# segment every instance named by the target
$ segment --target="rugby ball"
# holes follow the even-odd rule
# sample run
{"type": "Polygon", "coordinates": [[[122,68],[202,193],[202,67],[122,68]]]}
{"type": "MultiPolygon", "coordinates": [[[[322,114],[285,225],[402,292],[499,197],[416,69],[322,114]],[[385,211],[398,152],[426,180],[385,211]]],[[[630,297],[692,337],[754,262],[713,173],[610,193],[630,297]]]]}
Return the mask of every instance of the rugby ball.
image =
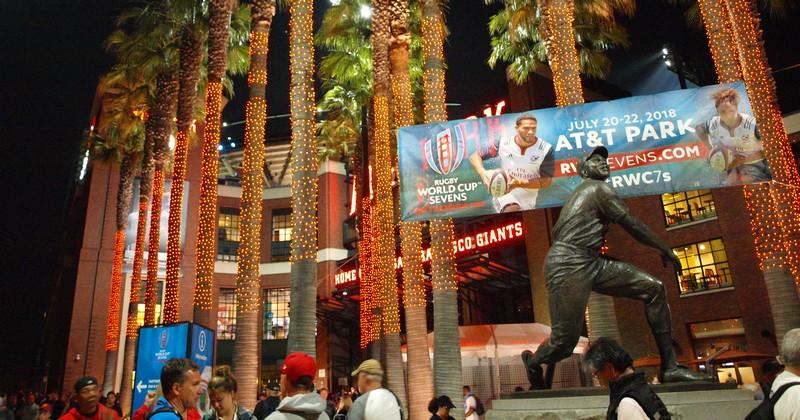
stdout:
{"type": "Polygon", "coordinates": [[[714,146],[711,150],[708,156],[708,162],[712,169],[718,172],[722,173],[726,172],[729,165],[732,160],[732,157],[730,152],[727,148],[719,146],[714,146]]]}
{"type": "Polygon", "coordinates": [[[506,194],[508,190],[509,178],[505,172],[501,170],[496,170],[490,175],[488,185],[488,190],[491,196],[496,197],[502,196],[506,194]]]}

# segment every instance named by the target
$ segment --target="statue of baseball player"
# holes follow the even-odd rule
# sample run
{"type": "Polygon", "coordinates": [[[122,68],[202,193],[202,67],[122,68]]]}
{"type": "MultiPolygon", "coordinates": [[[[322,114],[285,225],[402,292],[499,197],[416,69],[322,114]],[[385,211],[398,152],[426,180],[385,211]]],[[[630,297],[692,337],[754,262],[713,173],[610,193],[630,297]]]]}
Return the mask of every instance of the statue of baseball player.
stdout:
{"type": "Polygon", "coordinates": [[[609,177],[608,152],[605,147],[599,146],[578,162],[578,169],[583,181],[565,204],[553,231],[554,241],[546,257],[544,271],[549,297],[549,307],[552,323],[551,337],[533,353],[527,350],[521,354],[533,389],[550,388],[555,363],[571,355],[582,330],[584,314],[591,291],[608,295],[640,300],[645,304],[645,313],[661,357],[661,382],[672,382],[710,380],[707,376],[678,365],[673,347],[671,317],[664,286],[658,279],[630,264],[601,256],[600,250],[611,222],[619,225],[640,242],[659,251],[663,262],[674,266],[677,271],[681,269],[680,261],[669,247],[661,241],[649,227],[631,215],[626,205],[605,180],[609,177]],[[542,364],[546,364],[548,375],[544,378],[542,364]]]}

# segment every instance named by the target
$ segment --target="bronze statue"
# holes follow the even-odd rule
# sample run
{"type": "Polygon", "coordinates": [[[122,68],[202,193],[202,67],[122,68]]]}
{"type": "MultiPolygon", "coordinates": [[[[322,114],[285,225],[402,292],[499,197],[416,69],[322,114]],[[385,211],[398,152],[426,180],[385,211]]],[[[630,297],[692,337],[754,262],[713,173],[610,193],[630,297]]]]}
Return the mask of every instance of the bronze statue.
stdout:
{"type": "Polygon", "coordinates": [[[658,279],[630,264],[601,256],[600,251],[610,223],[617,223],[638,241],[659,251],[664,264],[670,264],[680,271],[681,263],[670,248],[660,240],[648,226],[631,215],[626,205],[605,181],[609,177],[608,150],[600,145],[587,156],[579,160],[578,169],[583,181],[565,204],[554,228],[554,241],[546,256],[544,270],[549,297],[549,309],[553,325],[550,338],[539,347],[535,354],[527,350],[521,354],[527,368],[529,380],[533,389],[550,388],[555,363],[569,356],[577,343],[582,330],[584,314],[591,291],[608,295],[641,300],[645,305],[645,313],[661,355],[661,382],[711,380],[707,376],[678,365],[672,344],[671,316],[663,285],[658,279]],[[542,364],[547,364],[547,379],[543,375],[542,364]]]}

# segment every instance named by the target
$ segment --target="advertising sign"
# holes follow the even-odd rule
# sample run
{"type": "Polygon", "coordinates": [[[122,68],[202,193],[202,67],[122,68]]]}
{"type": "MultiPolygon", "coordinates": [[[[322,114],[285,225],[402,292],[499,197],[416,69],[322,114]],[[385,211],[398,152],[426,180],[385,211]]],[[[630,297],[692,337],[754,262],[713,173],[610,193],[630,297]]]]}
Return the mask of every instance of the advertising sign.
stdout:
{"type": "Polygon", "coordinates": [[[514,211],[561,206],[581,181],[577,165],[578,159],[600,144],[608,149],[611,175],[607,181],[622,198],[770,181],[772,175],[765,159],[762,142],[743,82],[557,108],[540,109],[527,112],[406,127],[398,129],[398,141],[402,218],[407,221],[483,215],[514,211]]]}
{"type": "MultiPolygon", "coordinates": [[[[212,330],[193,323],[184,322],[180,323],[140,328],[137,348],[132,410],[136,410],[144,403],[147,393],[156,390],[160,382],[160,374],[163,366],[167,360],[174,358],[189,358],[197,364],[205,387],[211,378],[214,360],[214,335],[212,330]]],[[[203,408],[208,405],[206,393],[204,388],[199,408],[203,408]]]]}

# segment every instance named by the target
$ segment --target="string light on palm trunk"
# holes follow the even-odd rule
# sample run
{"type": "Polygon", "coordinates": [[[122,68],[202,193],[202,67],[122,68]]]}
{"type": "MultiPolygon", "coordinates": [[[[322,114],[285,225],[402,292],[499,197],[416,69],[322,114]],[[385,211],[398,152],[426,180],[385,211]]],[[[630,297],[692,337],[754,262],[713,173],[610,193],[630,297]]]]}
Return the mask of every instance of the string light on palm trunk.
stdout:
{"type": "MultiPolygon", "coordinates": [[[[138,213],[137,232],[132,272],[129,301],[131,305],[137,304],[140,300],[141,274],[144,263],[143,255],[144,253],[144,242],[146,234],[149,204],[147,197],[140,196],[138,213]]],[[[126,335],[127,338],[136,338],[138,334],[137,313],[134,311],[129,310],[127,322],[126,335]]]]}
{"type": "Polygon", "coordinates": [[[112,264],[112,272],[109,299],[109,309],[107,323],[107,330],[105,348],[108,351],[118,350],[120,319],[120,294],[122,274],[122,269],[124,258],[125,229],[117,230],[115,235],[114,256],[112,264]]]}
{"type": "Polygon", "coordinates": [[[556,96],[556,103],[559,107],[584,103],[580,75],[580,66],[573,32],[559,30],[559,28],[573,28],[575,4],[573,0],[545,0],[543,8],[543,37],[549,63],[552,69],[553,79],[556,96]]]}
{"type": "MultiPolygon", "coordinates": [[[[158,273],[159,257],[160,221],[164,182],[164,172],[160,169],[156,169],[153,178],[153,186],[151,202],[150,223],[148,246],[147,271],[145,305],[145,325],[149,326],[156,324],[156,316],[155,312],[158,297],[157,292],[158,273]]],[[[170,302],[170,295],[166,295],[164,303],[164,310],[171,303],[177,307],[177,302],[170,302]]],[[[176,296],[171,299],[176,299],[176,296]]]]}
{"type": "Polygon", "coordinates": [[[729,47],[735,43],[730,19],[724,1],[714,0],[698,0],[703,21],[709,41],[710,50],[718,77],[720,83],[729,83],[738,80],[742,78],[739,62],[736,49],[729,47]]]}
{"type": "Polygon", "coordinates": [[[180,241],[180,231],[182,211],[183,189],[183,184],[185,179],[189,134],[185,131],[181,130],[177,132],[172,175],[170,187],[170,209],[168,217],[168,231],[166,271],[166,284],[177,284],[180,274],[180,264],[182,257],[182,253],[180,241]]]}
{"type": "Polygon", "coordinates": [[[256,285],[260,283],[259,273],[262,200],[262,170],[264,163],[264,139],[267,109],[265,98],[252,97],[247,101],[246,116],[245,150],[242,168],[243,176],[242,184],[241,217],[241,238],[238,253],[237,292],[237,309],[246,312],[255,312],[259,310],[261,303],[260,288],[256,285]]]}
{"type": "Polygon", "coordinates": [[[292,136],[292,157],[291,161],[292,177],[292,221],[294,229],[291,241],[291,262],[316,261],[317,247],[317,225],[316,208],[318,191],[316,147],[314,142],[315,130],[315,99],[313,75],[314,54],[313,43],[313,0],[297,0],[290,3],[290,44],[294,46],[290,51],[290,69],[293,87],[290,97],[292,136]]]}
{"type": "Polygon", "coordinates": [[[775,84],[762,42],[759,14],[755,4],[748,0],[726,0],[727,12],[731,20],[734,37],[739,48],[739,59],[753,111],[763,138],[765,154],[774,178],[769,184],[745,188],[745,196],[748,200],[748,209],[751,213],[751,225],[754,236],[758,235],[765,244],[757,243],[756,250],[764,270],[785,268],[792,272],[796,282],[800,276],[800,256],[798,252],[800,232],[800,178],[787,136],[778,104],[775,84]],[[757,203],[750,203],[750,199],[754,199],[757,203]]]}
{"type": "Polygon", "coordinates": [[[372,273],[372,249],[371,242],[372,232],[371,204],[368,196],[362,199],[362,205],[360,215],[360,239],[358,244],[361,282],[359,292],[361,296],[360,309],[360,348],[365,349],[372,340],[373,336],[372,329],[372,308],[373,304],[372,289],[373,278],[372,273]]]}
{"type": "Polygon", "coordinates": [[[208,82],[206,97],[206,127],[203,146],[201,172],[200,211],[198,224],[197,249],[197,270],[193,298],[193,305],[202,310],[210,310],[212,303],[212,294],[214,270],[214,264],[216,256],[217,222],[217,190],[218,186],[219,156],[218,146],[220,138],[222,83],[216,81],[208,82]]]}

